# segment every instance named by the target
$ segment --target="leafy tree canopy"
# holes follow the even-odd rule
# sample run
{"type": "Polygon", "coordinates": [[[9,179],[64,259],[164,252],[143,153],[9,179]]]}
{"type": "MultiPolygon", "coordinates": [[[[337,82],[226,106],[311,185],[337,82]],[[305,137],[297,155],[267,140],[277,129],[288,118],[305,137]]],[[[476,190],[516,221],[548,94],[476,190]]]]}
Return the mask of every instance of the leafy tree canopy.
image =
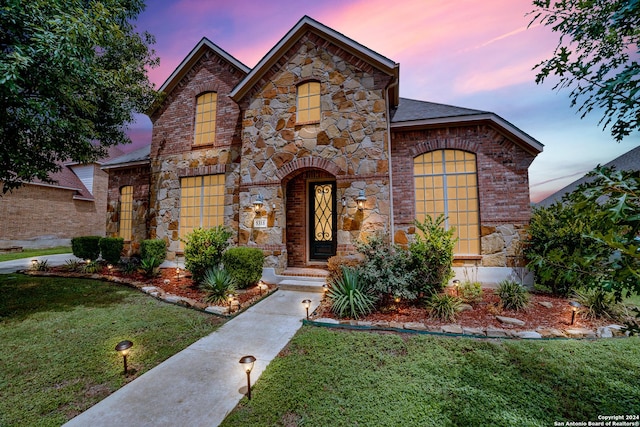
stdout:
{"type": "Polygon", "coordinates": [[[109,146],[130,142],[125,127],[134,120],[134,113],[145,111],[154,99],[155,91],[147,76],[146,67],[158,66],[158,59],[148,47],[156,41],[149,33],[137,33],[132,21],[144,10],[144,0],[4,0],[0,7],[0,109],[3,115],[0,125],[0,180],[3,184],[3,192],[19,187],[23,181],[38,179],[49,183],[49,173],[59,170],[59,161],[88,162],[104,156],[109,146]]]}
{"type": "Polygon", "coordinates": [[[561,34],[559,42],[553,53],[553,57],[543,61],[537,65],[536,83],[541,83],[551,76],[556,76],[559,80],[553,89],[570,89],[571,107],[577,106],[582,118],[595,109],[604,112],[600,122],[604,129],[610,126],[611,133],[617,142],[640,128],[640,28],[640,0],[534,0],[533,4],[536,8],[531,14],[533,18],[530,24],[540,23],[561,34]]]}

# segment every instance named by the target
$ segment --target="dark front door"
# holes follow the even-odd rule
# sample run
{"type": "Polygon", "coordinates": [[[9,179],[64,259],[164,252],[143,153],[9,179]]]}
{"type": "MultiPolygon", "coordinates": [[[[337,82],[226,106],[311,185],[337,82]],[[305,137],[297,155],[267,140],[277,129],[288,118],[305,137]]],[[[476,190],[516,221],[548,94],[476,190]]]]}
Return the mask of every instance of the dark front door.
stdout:
{"type": "Polygon", "coordinates": [[[310,258],[312,261],[317,260],[326,260],[330,257],[335,255],[336,251],[336,207],[335,182],[312,182],[309,184],[310,208],[310,258]]]}

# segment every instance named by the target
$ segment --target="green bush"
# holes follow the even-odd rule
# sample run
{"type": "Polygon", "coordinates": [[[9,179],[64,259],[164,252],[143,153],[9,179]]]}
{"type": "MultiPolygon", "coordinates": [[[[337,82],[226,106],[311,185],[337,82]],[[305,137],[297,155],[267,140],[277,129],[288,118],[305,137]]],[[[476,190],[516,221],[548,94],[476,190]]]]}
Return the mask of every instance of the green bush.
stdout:
{"type": "Polygon", "coordinates": [[[214,304],[220,305],[226,303],[228,297],[234,293],[236,288],[236,283],[234,279],[227,270],[214,267],[206,271],[200,289],[206,293],[205,301],[214,304]]]}
{"type": "Polygon", "coordinates": [[[201,283],[205,273],[209,269],[215,267],[219,267],[222,261],[222,255],[224,251],[229,245],[229,239],[233,234],[222,226],[218,226],[213,228],[207,229],[198,228],[189,233],[184,240],[185,244],[184,257],[185,255],[185,268],[191,272],[194,283],[201,283]]]}
{"type": "Polygon", "coordinates": [[[419,294],[411,286],[416,274],[410,267],[411,257],[408,251],[399,246],[390,244],[382,234],[372,236],[365,242],[356,242],[357,251],[362,254],[364,259],[357,269],[360,282],[368,289],[372,291],[378,300],[382,300],[385,305],[398,298],[409,300],[416,300],[419,294]]]}
{"type": "Polygon", "coordinates": [[[445,230],[444,225],[446,217],[440,214],[435,220],[427,214],[423,222],[414,221],[415,226],[423,235],[416,234],[415,241],[410,244],[409,249],[411,256],[411,269],[415,274],[412,286],[414,291],[432,294],[442,291],[453,274],[452,268],[455,245],[458,239],[454,237],[455,229],[445,230]]]}
{"type": "Polygon", "coordinates": [[[614,293],[606,291],[601,287],[586,288],[582,287],[574,290],[573,295],[574,299],[583,306],[579,310],[586,318],[609,318],[614,319],[618,317],[619,312],[619,308],[616,302],[614,293]]]}
{"type": "Polygon", "coordinates": [[[102,270],[102,266],[99,261],[93,260],[81,266],[81,272],[88,274],[93,274],[98,273],[102,270]]]}
{"type": "Polygon", "coordinates": [[[461,308],[461,303],[460,299],[445,293],[440,294],[434,294],[426,301],[426,307],[432,318],[449,322],[453,322],[461,308]]]}
{"type": "Polygon", "coordinates": [[[159,267],[161,263],[159,260],[154,257],[149,257],[141,260],[140,269],[144,272],[145,276],[149,278],[158,276],[160,274],[159,267]]]}
{"type": "Polygon", "coordinates": [[[363,281],[359,280],[359,274],[357,270],[345,267],[343,269],[342,276],[331,282],[327,294],[328,298],[332,301],[331,310],[340,317],[350,317],[356,319],[371,312],[375,306],[376,299],[371,293],[363,281]]]}
{"type": "Polygon", "coordinates": [[[355,268],[360,266],[362,262],[360,259],[354,256],[342,256],[336,255],[328,258],[327,263],[327,270],[330,272],[326,279],[327,284],[333,280],[338,278],[342,276],[342,271],[343,267],[350,267],[355,268]]]}
{"type": "Polygon", "coordinates": [[[222,257],[222,262],[225,269],[234,280],[239,289],[243,289],[257,284],[262,276],[264,260],[264,255],[263,251],[257,248],[241,247],[234,247],[227,250],[222,257]]]}
{"type": "Polygon", "coordinates": [[[519,310],[525,308],[529,301],[529,294],[525,287],[512,280],[504,280],[497,286],[496,293],[500,298],[503,309],[519,310]]]}
{"type": "Polygon", "coordinates": [[[468,281],[464,280],[460,285],[458,290],[460,297],[461,301],[471,304],[481,302],[483,299],[483,292],[481,283],[476,281],[468,281]]]}
{"type": "Polygon", "coordinates": [[[124,247],[124,239],[119,237],[105,237],[100,239],[99,244],[102,259],[111,264],[116,264],[120,262],[121,254],[124,247]]]}
{"type": "Polygon", "coordinates": [[[84,260],[88,259],[91,260],[95,260],[99,258],[100,253],[100,249],[99,244],[101,237],[99,236],[82,236],[80,237],[76,237],[71,239],[72,251],[75,256],[84,260]]]}
{"type": "Polygon", "coordinates": [[[157,260],[159,260],[160,264],[166,260],[166,254],[167,250],[165,241],[161,239],[151,239],[147,240],[143,240],[141,243],[140,250],[141,250],[140,255],[142,259],[153,257],[157,260]]]}

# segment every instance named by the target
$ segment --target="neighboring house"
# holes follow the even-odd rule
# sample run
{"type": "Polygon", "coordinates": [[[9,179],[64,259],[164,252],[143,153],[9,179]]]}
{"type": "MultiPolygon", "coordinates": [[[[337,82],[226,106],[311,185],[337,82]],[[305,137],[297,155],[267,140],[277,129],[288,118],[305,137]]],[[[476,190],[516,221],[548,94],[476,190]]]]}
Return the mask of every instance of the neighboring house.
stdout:
{"type": "Polygon", "coordinates": [[[408,99],[399,97],[399,64],[305,16],[251,70],[204,37],[159,89],[166,94],[164,101],[148,113],[154,126],[149,157],[120,158],[104,166],[110,173],[108,235],[121,235],[136,245],[144,238],[164,238],[171,260],[184,249],[180,239],[196,227],[228,226],[237,244],[261,248],[266,256],[265,267],[279,273],[288,268],[324,266],[329,256],[353,254],[355,241],[381,231],[405,245],[415,232],[414,219],[441,213],[448,215],[448,226],[455,226],[460,240],[456,249],[456,265],[494,267],[504,276],[511,270],[521,234],[530,218],[528,168],[543,145],[494,113],[408,99]]]}
{"type": "MultiPolygon", "coordinates": [[[[0,248],[15,246],[26,248],[36,248],[63,245],[70,245],[70,238],[86,235],[105,235],[105,214],[107,203],[108,174],[100,169],[104,159],[95,163],[86,164],[70,163],[61,163],[61,170],[51,175],[52,183],[45,183],[37,181],[26,183],[11,192],[0,196],[0,248]]],[[[107,159],[121,155],[122,151],[116,147],[111,147],[107,159]]]]}
{"type": "MultiPolygon", "coordinates": [[[[605,167],[615,167],[616,170],[633,170],[635,171],[640,170],[640,146],[625,153],[603,165],[605,167]]],[[[592,177],[584,176],[535,204],[536,207],[548,207],[556,202],[561,201],[564,196],[574,191],[582,184],[592,181],[592,177]]]]}

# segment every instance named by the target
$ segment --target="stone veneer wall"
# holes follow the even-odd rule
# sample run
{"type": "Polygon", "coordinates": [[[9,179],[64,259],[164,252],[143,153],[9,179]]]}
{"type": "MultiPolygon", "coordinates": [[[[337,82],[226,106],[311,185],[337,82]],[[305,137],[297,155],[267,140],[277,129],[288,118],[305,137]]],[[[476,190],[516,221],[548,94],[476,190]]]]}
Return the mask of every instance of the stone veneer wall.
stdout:
{"type": "Polygon", "coordinates": [[[237,233],[238,225],[238,177],[240,138],[240,110],[236,103],[227,96],[244,76],[243,72],[237,69],[212,51],[207,50],[173,90],[161,106],[152,116],[153,128],[151,152],[151,177],[150,198],[153,202],[149,218],[150,238],[163,238],[168,246],[167,258],[172,260],[180,249],[179,233],[180,199],[180,177],[225,173],[225,199],[224,224],[237,233]],[[203,92],[217,91],[216,139],[212,144],[193,146],[196,104],[196,97],[203,92]]]}
{"type": "Polygon", "coordinates": [[[140,253],[140,243],[148,237],[149,186],[150,184],[150,169],[148,165],[143,165],[128,168],[112,169],[109,170],[109,186],[107,204],[107,212],[106,235],[110,237],[119,237],[120,199],[120,191],[123,186],[132,186],[133,190],[132,241],[125,241],[124,254],[128,256],[140,253]]]}
{"type": "MultiPolygon", "coordinates": [[[[415,198],[406,196],[415,194],[413,174],[413,158],[426,152],[441,149],[457,149],[471,152],[476,154],[479,191],[481,250],[481,257],[477,261],[481,266],[492,267],[511,267],[516,263],[521,242],[526,233],[525,228],[529,221],[531,213],[529,193],[528,168],[535,156],[512,142],[489,125],[473,125],[430,129],[411,131],[392,131],[392,145],[394,196],[394,211],[396,227],[395,242],[406,243],[415,231],[412,222],[415,216],[415,198]]],[[[472,258],[466,261],[477,262],[472,258]]]]}
{"type": "Polygon", "coordinates": [[[265,266],[280,270],[287,267],[287,224],[296,220],[296,212],[285,212],[286,203],[284,183],[292,176],[306,170],[321,170],[336,178],[338,202],[344,196],[348,203],[338,221],[338,252],[350,251],[355,237],[374,228],[389,228],[389,203],[387,141],[387,118],[384,91],[391,78],[313,33],[307,33],[291,48],[242,101],[242,152],[240,174],[240,205],[239,244],[254,245],[263,249],[267,256],[265,266]],[[319,123],[296,123],[296,86],[307,81],[318,81],[321,85],[321,119],[319,123]],[[254,214],[250,203],[259,194],[263,195],[270,226],[266,229],[252,229],[254,214]],[[362,212],[357,210],[354,200],[361,188],[366,190],[367,208],[362,212]]]}

